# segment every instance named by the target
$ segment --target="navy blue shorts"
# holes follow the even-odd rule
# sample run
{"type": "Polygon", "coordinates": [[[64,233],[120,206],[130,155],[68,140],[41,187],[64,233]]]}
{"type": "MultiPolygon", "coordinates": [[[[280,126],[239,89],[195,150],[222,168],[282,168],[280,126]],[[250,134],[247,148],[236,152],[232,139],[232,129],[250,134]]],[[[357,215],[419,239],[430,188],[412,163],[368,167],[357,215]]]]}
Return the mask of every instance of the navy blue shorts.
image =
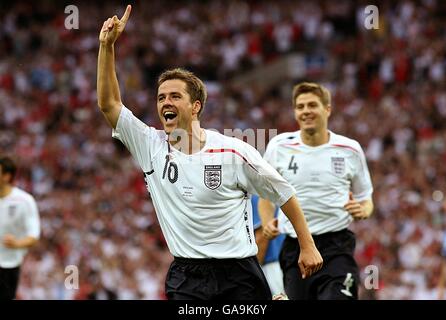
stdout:
{"type": "Polygon", "coordinates": [[[15,299],[16,294],[16,290],[18,285],[20,273],[20,267],[12,268],[0,268],[0,300],[10,300],[15,299]]]}
{"type": "Polygon", "coordinates": [[[291,300],[354,300],[358,299],[359,270],[354,257],[354,252],[356,243],[354,233],[347,229],[339,231],[327,233],[320,235],[312,235],[315,243],[324,261],[322,269],[307,279],[302,279],[300,271],[298,267],[298,259],[300,252],[299,244],[297,239],[287,236],[284,241],[280,256],[280,263],[284,276],[284,285],[286,293],[291,300]]]}
{"type": "Polygon", "coordinates": [[[256,257],[255,256],[241,259],[197,259],[175,258],[171,265],[167,274],[165,285],[166,295],[169,300],[271,300],[272,296],[266,279],[256,257]]]}

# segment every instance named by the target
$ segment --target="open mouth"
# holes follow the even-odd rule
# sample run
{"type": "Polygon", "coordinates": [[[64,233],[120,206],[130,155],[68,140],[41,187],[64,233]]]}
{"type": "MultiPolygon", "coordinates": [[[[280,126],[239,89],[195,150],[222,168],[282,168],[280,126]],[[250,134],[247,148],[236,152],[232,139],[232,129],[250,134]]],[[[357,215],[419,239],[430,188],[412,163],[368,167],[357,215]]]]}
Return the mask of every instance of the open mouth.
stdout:
{"type": "Polygon", "coordinates": [[[171,122],[177,117],[177,113],[176,113],[173,111],[165,111],[163,114],[163,116],[166,122],[167,123],[171,122]]]}
{"type": "Polygon", "coordinates": [[[306,118],[302,120],[304,123],[313,122],[314,120],[314,118],[306,118]]]}

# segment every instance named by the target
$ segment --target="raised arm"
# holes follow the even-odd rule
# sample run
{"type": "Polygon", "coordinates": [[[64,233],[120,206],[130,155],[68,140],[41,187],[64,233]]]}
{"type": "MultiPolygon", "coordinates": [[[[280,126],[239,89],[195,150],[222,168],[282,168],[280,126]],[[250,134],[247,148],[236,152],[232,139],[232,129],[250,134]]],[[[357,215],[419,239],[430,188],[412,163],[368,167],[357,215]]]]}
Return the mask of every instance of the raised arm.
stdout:
{"type": "Polygon", "coordinates": [[[124,14],[121,19],[118,19],[116,15],[106,20],[103,24],[99,37],[100,44],[98,58],[97,83],[98,106],[112,128],[116,127],[122,105],[118,82],[115,69],[114,43],[123,31],[128,20],[131,10],[131,6],[128,5],[124,14]]]}

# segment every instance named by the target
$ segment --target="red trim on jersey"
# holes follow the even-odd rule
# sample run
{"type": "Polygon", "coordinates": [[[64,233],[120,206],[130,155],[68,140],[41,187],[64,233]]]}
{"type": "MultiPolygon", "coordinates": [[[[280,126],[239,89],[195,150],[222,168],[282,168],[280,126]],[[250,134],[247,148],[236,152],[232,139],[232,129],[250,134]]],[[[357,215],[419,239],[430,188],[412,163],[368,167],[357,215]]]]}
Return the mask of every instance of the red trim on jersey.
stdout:
{"type": "Polygon", "coordinates": [[[295,142],[297,143],[282,144],[280,145],[283,146],[298,146],[301,144],[299,143],[295,142]]]}
{"type": "Polygon", "coordinates": [[[259,171],[242,155],[237,151],[234,149],[209,149],[203,152],[210,153],[221,153],[230,152],[235,154],[242,158],[249,166],[257,172],[259,171]]]}
{"type": "Polygon", "coordinates": [[[352,147],[347,145],[336,144],[332,144],[331,146],[345,148],[350,149],[358,153],[359,153],[359,151],[352,147]]]}

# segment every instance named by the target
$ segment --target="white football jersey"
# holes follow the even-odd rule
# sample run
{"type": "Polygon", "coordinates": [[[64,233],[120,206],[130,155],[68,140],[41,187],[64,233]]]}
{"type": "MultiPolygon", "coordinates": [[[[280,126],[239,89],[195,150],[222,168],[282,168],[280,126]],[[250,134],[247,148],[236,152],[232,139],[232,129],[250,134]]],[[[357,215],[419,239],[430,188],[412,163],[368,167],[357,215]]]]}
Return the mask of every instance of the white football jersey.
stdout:
{"type": "Polygon", "coordinates": [[[2,242],[3,236],[10,233],[19,239],[31,236],[38,239],[40,234],[40,223],[38,209],[34,198],[28,193],[18,188],[14,187],[11,193],[5,197],[0,199],[0,267],[5,268],[14,268],[20,266],[28,249],[11,249],[4,246],[2,242]]]}
{"type": "MultiPolygon", "coordinates": [[[[311,233],[315,235],[342,230],[348,227],[354,218],[343,208],[349,199],[349,191],[352,191],[354,200],[360,201],[371,199],[373,189],[369,172],[363,150],[357,141],[336,134],[330,131],[330,137],[328,143],[314,147],[306,145],[301,140],[300,131],[281,134],[271,139],[267,147],[264,157],[283,177],[295,187],[297,197],[304,212],[311,233]]],[[[279,231],[296,238],[295,230],[285,215],[280,212],[278,220],[279,231]]]]}
{"type": "Polygon", "coordinates": [[[242,258],[255,255],[257,251],[253,230],[251,206],[248,194],[257,194],[281,206],[295,193],[295,189],[269,165],[253,147],[242,141],[206,129],[206,143],[200,152],[188,155],[169,146],[166,133],[148,126],[136,118],[129,109],[123,106],[113,136],[123,142],[144,172],[147,188],[151,195],[160,225],[171,253],[176,257],[191,258],[242,258]]]}

